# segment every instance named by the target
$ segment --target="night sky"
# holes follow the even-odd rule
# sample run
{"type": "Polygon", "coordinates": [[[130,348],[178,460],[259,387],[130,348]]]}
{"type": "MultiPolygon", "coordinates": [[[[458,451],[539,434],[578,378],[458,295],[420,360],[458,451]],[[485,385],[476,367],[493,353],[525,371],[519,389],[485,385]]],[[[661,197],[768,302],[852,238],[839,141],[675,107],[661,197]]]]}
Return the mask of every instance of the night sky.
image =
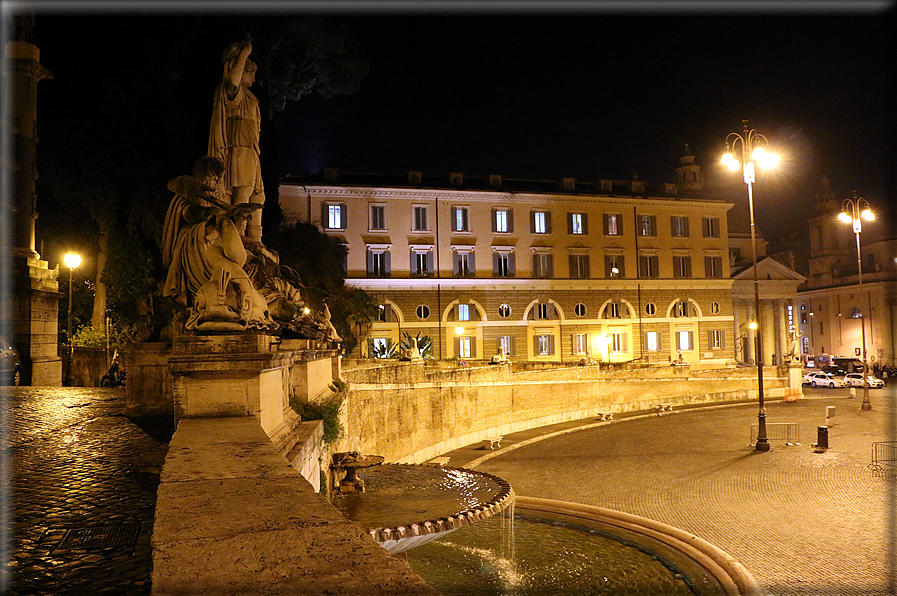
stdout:
{"type": "MultiPolygon", "coordinates": [[[[771,234],[813,215],[812,202],[824,174],[840,198],[854,189],[874,203],[894,202],[893,101],[894,72],[893,13],[758,12],[747,14],[692,9],[669,12],[610,13],[597,2],[575,12],[525,11],[529,5],[509,2],[491,13],[429,12],[419,3],[416,15],[387,12],[375,2],[368,13],[341,12],[370,59],[370,71],[354,94],[325,99],[314,93],[290,104],[276,121],[282,137],[280,171],[284,176],[334,167],[345,171],[400,174],[412,169],[435,175],[457,170],[472,175],[501,174],[508,178],[630,178],[635,171],[658,194],[673,177],[686,143],[721,192],[747,195],[739,175],[717,165],[727,133],[739,130],[745,117],[785,156],[780,170],[754,186],[758,224],[771,234]]],[[[33,39],[55,79],[40,83],[38,114],[42,146],[56,143],[54,118],[75,117],[71,105],[104,105],[103,92],[117,76],[139,84],[142,63],[184,52],[168,78],[185,111],[194,113],[182,153],[203,154],[213,88],[220,76],[219,53],[252,26],[253,17],[211,13],[212,5],[197,3],[188,32],[165,25],[187,19],[184,15],[144,14],[61,14],[38,4],[33,39]]],[[[122,96],[138,120],[158,108],[151,89],[141,88],[122,96]]],[[[281,3],[280,10],[301,11],[302,3],[281,3]]],[[[172,169],[182,167],[177,158],[168,158],[172,169]]],[[[841,7],[864,7],[859,1],[841,7]]],[[[171,178],[187,171],[170,171],[171,178]]]]}

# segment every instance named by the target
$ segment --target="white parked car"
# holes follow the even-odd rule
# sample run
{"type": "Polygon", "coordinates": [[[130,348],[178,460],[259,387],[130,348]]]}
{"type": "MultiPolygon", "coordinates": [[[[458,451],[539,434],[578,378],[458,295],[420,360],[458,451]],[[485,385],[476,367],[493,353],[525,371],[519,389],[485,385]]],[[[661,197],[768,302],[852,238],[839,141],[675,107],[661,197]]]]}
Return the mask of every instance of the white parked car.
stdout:
{"type": "MultiPolygon", "coordinates": [[[[863,375],[862,373],[850,373],[844,376],[851,387],[864,387],[863,375]]],[[[884,386],[884,381],[871,375],[867,377],[870,388],[880,388],[884,386]]]]}
{"type": "Polygon", "coordinates": [[[813,372],[806,374],[803,378],[803,383],[811,385],[813,387],[821,386],[834,388],[839,387],[847,387],[849,383],[845,379],[826,372],[813,372]]]}

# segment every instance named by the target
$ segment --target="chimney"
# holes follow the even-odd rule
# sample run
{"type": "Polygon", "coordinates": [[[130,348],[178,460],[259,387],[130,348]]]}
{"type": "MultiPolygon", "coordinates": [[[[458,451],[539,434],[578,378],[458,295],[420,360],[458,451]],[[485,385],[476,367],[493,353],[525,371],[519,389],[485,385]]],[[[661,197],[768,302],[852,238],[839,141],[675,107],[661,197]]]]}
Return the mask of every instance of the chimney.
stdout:
{"type": "Polygon", "coordinates": [[[567,191],[571,191],[575,190],[575,178],[561,178],[561,188],[567,191]]]}
{"type": "Polygon", "coordinates": [[[410,184],[417,185],[422,185],[422,173],[419,171],[408,171],[408,180],[410,184]]]}
{"type": "Polygon", "coordinates": [[[488,178],[488,183],[491,188],[500,188],[502,185],[502,176],[498,175],[490,174],[488,178]]]}
{"type": "Polygon", "coordinates": [[[334,182],[337,180],[338,174],[338,168],[323,168],[323,178],[325,181],[334,182]]]}
{"type": "Polygon", "coordinates": [[[452,186],[463,186],[463,173],[457,172],[450,172],[449,175],[449,184],[452,186]]]}

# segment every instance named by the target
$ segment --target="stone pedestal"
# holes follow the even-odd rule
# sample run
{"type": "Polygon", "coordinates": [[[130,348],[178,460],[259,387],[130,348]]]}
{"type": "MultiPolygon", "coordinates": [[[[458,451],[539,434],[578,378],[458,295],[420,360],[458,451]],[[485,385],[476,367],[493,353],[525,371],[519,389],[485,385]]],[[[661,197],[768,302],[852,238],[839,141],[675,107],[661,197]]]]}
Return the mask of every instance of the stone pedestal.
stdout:
{"type": "Polygon", "coordinates": [[[127,374],[125,414],[130,417],[159,416],[173,416],[172,391],[173,381],[169,366],[169,360],[172,350],[171,345],[163,342],[148,342],[129,345],[120,350],[121,365],[127,374]]]}
{"type": "Polygon", "coordinates": [[[803,394],[802,390],[803,368],[801,362],[792,360],[786,364],[788,371],[789,386],[786,394],[784,400],[788,402],[793,402],[802,398],[803,394]]]}

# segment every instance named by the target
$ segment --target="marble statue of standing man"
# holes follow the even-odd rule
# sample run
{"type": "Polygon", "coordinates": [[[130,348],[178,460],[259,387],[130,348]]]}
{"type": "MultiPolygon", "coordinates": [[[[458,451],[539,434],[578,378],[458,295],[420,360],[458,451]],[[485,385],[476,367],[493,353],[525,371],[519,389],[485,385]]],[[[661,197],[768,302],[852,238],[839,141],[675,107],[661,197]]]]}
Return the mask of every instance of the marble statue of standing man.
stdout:
{"type": "MultiPolygon", "coordinates": [[[[257,65],[248,58],[253,49],[249,40],[234,43],[226,49],[222,56],[224,67],[223,77],[215,91],[209,141],[208,155],[219,158],[225,167],[223,184],[232,205],[244,203],[264,204],[265,200],[259,157],[260,152],[259,143],[261,118],[258,100],[249,89],[254,82],[257,65]]],[[[245,234],[250,238],[261,241],[261,209],[253,213],[245,234]]]]}

